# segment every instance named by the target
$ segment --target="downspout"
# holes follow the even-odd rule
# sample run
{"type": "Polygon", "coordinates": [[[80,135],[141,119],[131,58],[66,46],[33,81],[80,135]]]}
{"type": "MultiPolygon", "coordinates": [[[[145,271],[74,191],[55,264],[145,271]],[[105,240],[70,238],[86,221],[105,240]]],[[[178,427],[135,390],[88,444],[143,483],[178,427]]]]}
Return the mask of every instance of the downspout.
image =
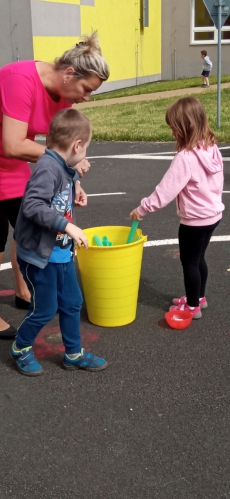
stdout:
{"type": "Polygon", "coordinates": [[[175,47],[174,50],[174,80],[178,79],[177,78],[177,73],[176,69],[178,68],[176,68],[177,62],[176,58],[177,54],[177,51],[175,47]]]}
{"type": "Polygon", "coordinates": [[[136,74],[136,87],[138,83],[138,32],[139,24],[138,5],[138,0],[136,0],[135,3],[135,15],[136,19],[135,36],[135,56],[136,74]]]}

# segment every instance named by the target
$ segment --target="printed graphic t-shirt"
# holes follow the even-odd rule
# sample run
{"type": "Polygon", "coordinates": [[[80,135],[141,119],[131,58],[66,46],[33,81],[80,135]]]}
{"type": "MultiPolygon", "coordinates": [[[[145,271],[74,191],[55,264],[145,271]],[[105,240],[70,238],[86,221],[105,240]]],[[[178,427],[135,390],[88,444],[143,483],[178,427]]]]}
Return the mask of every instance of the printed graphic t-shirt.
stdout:
{"type": "MultiPolygon", "coordinates": [[[[62,233],[58,232],[56,239],[55,245],[49,259],[49,263],[66,263],[70,261],[72,256],[71,252],[72,248],[72,239],[66,233],[62,233]]],[[[59,192],[52,198],[51,209],[53,205],[58,212],[59,210],[61,215],[64,209],[64,218],[68,220],[71,224],[73,221],[73,215],[72,211],[73,201],[73,184],[71,181],[70,183],[63,192],[59,192]]]]}

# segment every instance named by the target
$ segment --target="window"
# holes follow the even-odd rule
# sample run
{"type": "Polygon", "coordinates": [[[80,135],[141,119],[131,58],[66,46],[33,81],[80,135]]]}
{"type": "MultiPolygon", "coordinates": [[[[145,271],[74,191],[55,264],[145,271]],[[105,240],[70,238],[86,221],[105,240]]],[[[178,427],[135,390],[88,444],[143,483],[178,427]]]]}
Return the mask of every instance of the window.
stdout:
{"type": "MultiPolygon", "coordinates": [[[[208,44],[218,44],[218,31],[215,27],[213,22],[204,4],[203,0],[191,0],[192,11],[191,14],[191,44],[199,44],[203,43],[208,44]]],[[[230,15],[222,28],[221,33],[222,43],[230,43],[230,15]]]]}

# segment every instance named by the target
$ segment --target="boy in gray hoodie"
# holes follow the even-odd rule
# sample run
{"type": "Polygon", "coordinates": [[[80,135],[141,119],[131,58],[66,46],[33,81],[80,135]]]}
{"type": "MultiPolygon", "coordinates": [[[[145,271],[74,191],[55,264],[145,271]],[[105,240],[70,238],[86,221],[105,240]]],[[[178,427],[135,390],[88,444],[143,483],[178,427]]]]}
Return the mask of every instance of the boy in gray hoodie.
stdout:
{"type": "MultiPolygon", "coordinates": [[[[31,293],[31,302],[30,307],[22,323],[18,329],[16,339],[11,346],[10,352],[20,373],[29,376],[36,376],[42,374],[43,370],[34,355],[32,347],[35,339],[39,332],[53,317],[58,310],[61,334],[65,350],[63,366],[66,370],[83,369],[91,371],[99,371],[107,368],[107,362],[84,350],[81,345],[80,328],[80,312],[82,304],[82,295],[77,281],[73,259],[75,240],[78,246],[82,244],[87,248],[88,242],[84,232],[73,223],[74,212],[73,208],[74,192],[74,182],[78,180],[77,165],[86,155],[86,151],[91,139],[91,125],[87,117],[75,109],[66,109],[57,113],[52,121],[47,139],[47,148],[44,155],[40,156],[25,191],[15,229],[15,237],[17,244],[17,256],[20,269],[31,293]]],[[[79,204],[84,203],[81,199],[79,204]]]]}
{"type": "Polygon", "coordinates": [[[201,86],[207,88],[209,87],[209,75],[212,68],[212,63],[208,55],[206,50],[202,50],[201,53],[201,57],[203,60],[203,70],[201,74],[201,76],[203,83],[201,86]]]}

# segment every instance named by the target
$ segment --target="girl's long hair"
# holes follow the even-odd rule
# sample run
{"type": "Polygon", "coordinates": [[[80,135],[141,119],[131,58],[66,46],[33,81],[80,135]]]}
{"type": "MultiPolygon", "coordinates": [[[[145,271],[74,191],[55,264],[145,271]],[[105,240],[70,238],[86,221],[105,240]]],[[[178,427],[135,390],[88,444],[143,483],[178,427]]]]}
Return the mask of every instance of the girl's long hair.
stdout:
{"type": "Polygon", "coordinates": [[[214,145],[217,141],[215,136],[209,127],[207,117],[203,106],[198,99],[191,97],[186,97],[180,99],[168,108],[165,116],[166,122],[171,128],[175,137],[177,144],[176,149],[178,153],[185,148],[188,152],[195,147],[203,147],[206,149],[210,146],[214,145]]]}

